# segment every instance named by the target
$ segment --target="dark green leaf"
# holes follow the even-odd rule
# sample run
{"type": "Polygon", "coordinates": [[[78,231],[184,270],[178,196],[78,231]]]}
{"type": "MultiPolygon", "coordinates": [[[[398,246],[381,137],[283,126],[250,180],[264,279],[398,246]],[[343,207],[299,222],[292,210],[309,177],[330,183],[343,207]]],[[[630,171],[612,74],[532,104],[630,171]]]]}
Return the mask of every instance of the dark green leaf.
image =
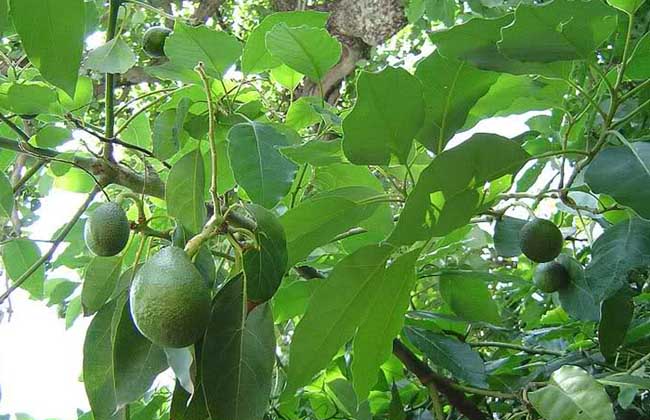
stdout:
{"type": "Polygon", "coordinates": [[[629,291],[625,290],[605,300],[601,303],[600,314],[600,321],[598,331],[599,346],[602,354],[610,360],[616,355],[618,348],[624,341],[626,334],[634,315],[634,304],[629,291]]]}
{"type": "Polygon", "coordinates": [[[638,42],[627,66],[625,75],[630,79],[639,80],[644,80],[650,77],[650,33],[646,33],[638,42]]]}
{"type": "Polygon", "coordinates": [[[182,157],[172,168],[168,177],[166,187],[166,198],[168,214],[172,217],[176,218],[187,231],[195,234],[200,232],[205,222],[206,212],[204,193],[205,174],[203,158],[198,148],[182,157]]]}
{"type": "Polygon", "coordinates": [[[0,172],[0,220],[6,221],[11,218],[14,207],[14,203],[13,188],[8,178],[4,173],[0,172]]]}
{"type": "Polygon", "coordinates": [[[51,83],[67,92],[70,96],[74,96],[82,54],[85,28],[85,8],[83,0],[10,0],[10,14],[15,28],[21,38],[22,45],[31,63],[37,67],[44,78],[51,83]]]}
{"type": "Polygon", "coordinates": [[[290,141],[288,137],[273,126],[269,124],[254,122],[236,124],[228,133],[228,151],[234,175],[238,183],[246,192],[253,202],[257,203],[267,208],[272,208],[289,192],[298,166],[283,156],[277,148],[289,145],[290,141]]]}
{"type": "Polygon", "coordinates": [[[528,222],[524,220],[507,216],[505,216],[495,222],[494,235],[494,244],[498,255],[504,257],[515,257],[521,255],[519,232],[523,226],[528,222]]]}
{"type": "Polygon", "coordinates": [[[100,309],[113,293],[117,284],[119,278],[122,265],[122,257],[116,256],[114,257],[94,257],[86,267],[81,297],[85,315],[89,315],[94,313],[100,309]]]}
{"type": "Polygon", "coordinates": [[[433,364],[449,371],[454,377],[467,382],[471,385],[483,388],[487,388],[486,375],[485,367],[483,361],[478,353],[469,345],[449,336],[411,327],[406,327],[405,332],[407,337],[416,347],[420,349],[433,364]]]}
{"type": "MultiPolygon", "coordinates": [[[[41,253],[37,245],[29,239],[23,238],[18,238],[10,241],[2,246],[2,258],[7,277],[13,281],[18,280],[41,257],[41,253]]],[[[28,278],[20,287],[29,292],[32,297],[39,299],[43,296],[45,270],[42,264],[28,278]]]]}
{"type": "Polygon", "coordinates": [[[247,298],[256,302],[265,302],[272,297],[280,285],[282,279],[288,268],[287,263],[288,258],[286,238],[283,226],[274,214],[260,206],[252,204],[247,206],[247,210],[252,214],[256,223],[255,235],[257,239],[257,248],[248,250],[243,255],[243,267],[246,278],[247,298]]]}
{"type": "MultiPolygon", "coordinates": [[[[571,281],[566,287],[558,291],[560,301],[564,310],[574,318],[585,321],[597,321],[599,318],[599,305],[600,299],[593,289],[589,279],[585,275],[582,265],[572,257],[562,254],[556,259],[568,270],[571,281]]],[[[604,282],[609,280],[604,279],[600,279],[599,282],[604,282]]]]}
{"type": "Polygon", "coordinates": [[[357,84],[358,96],[353,110],[348,114],[343,123],[343,149],[346,156],[352,163],[363,165],[370,164],[387,165],[390,161],[391,155],[397,156],[401,163],[406,163],[413,139],[421,128],[424,116],[424,103],[422,99],[422,86],[417,79],[403,69],[389,67],[378,73],[363,72],[358,79],[357,84]]]}
{"type": "Polygon", "coordinates": [[[245,293],[243,276],[238,276],[227,284],[217,295],[203,345],[203,354],[209,356],[202,359],[203,387],[209,412],[212,418],[247,420],[260,420],[268,408],[272,382],[272,376],[275,357],[275,341],[273,321],[270,307],[266,304],[259,305],[246,317],[245,293]]]}

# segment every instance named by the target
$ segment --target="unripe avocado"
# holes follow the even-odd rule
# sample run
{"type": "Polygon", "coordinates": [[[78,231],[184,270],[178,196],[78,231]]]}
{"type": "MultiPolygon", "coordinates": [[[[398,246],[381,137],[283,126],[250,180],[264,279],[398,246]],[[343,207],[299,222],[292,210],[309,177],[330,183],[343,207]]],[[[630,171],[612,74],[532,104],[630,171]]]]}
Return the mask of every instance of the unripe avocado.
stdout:
{"type": "Polygon", "coordinates": [[[542,291],[548,293],[555,292],[567,286],[570,281],[570,275],[567,269],[559,262],[553,261],[554,262],[543,263],[538,265],[533,278],[536,286],[542,291]]]}
{"type": "Polygon", "coordinates": [[[149,28],[145,33],[143,39],[143,50],[151,57],[157,58],[165,56],[164,47],[165,42],[167,37],[171,34],[172,31],[165,27],[159,26],[149,28]]]}
{"type": "Polygon", "coordinates": [[[119,205],[113,202],[109,202],[101,205],[89,216],[85,225],[84,236],[87,247],[97,256],[113,256],[121,252],[127,244],[130,233],[130,225],[125,212],[119,205]]]}
{"type": "Polygon", "coordinates": [[[162,346],[179,348],[190,346],[202,336],[207,326],[211,309],[210,292],[201,275],[182,248],[170,246],[162,249],[152,257],[138,270],[130,289],[130,309],[135,323],[142,334],[154,343],[162,346]]]}
{"type": "Polygon", "coordinates": [[[556,258],[561,252],[563,245],[563,235],[557,226],[548,220],[535,218],[524,225],[520,231],[519,235],[520,241],[520,247],[524,255],[533,261],[540,263],[549,262],[556,258]]]}

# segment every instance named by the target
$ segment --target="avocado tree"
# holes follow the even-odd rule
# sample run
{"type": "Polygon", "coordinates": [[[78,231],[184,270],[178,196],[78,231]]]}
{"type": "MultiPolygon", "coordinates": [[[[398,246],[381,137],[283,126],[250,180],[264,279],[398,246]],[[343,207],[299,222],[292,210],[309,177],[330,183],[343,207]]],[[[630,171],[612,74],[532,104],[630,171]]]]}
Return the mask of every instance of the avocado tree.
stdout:
{"type": "Polygon", "coordinates": [[[260,420],[264,419],[605,420],[650,418],[650,221],[650,34],[650,7],[642,0],[340,0],[334,1],[0,0],[0,207],[2,271],[8,286],[0,295],[0,309],[8,311],[13,291],[21,288],[45,304],[57,305],[68,326],[81,317],[92,317],[83,345],[83,380],[92,412],[78,414],[80,419],[260,420]],[[50,239],[29,228],[39,216],[39,200],[64,190],[87,195],[84,202],[50,239]],[[481,131],[486,119],[526,114],[529,130],[513,138],[481,131]],[[59,266],[77,271],[82,282],[51,275],[59,266]],[[171,368],[176,385],[153,385],[156,377],[171,368]]]}

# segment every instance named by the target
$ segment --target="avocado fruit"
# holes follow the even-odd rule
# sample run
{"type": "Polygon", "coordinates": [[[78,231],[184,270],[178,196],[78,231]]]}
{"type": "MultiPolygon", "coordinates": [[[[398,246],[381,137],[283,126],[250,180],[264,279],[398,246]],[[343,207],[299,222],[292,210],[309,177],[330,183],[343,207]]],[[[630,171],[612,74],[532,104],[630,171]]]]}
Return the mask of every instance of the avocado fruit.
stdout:
{"type": "Polygon", "coordinates": [[[146,54],[153,58],[165,57],[164,47],[165,41],[172,31],[168,28],[161,26],[156,26],[148,29],[144,34],[142,46],[146,54]]]}
{"type": "Polygon", "coordinates": [[[548,220],[536,218],[523,225],[519,233],[520,247],[524,255],[534,262],[543,263],[554,260],[560,253],[563,247],[563,235],[557,226],[548,220]]]}
{"type": "Polygon", "coordinates": [[[567,269],[560,262],[552,261],[553,262],[542,263],[537,266],[533,278],[535,284],[537,288],[546,293],[552,293],[564,288],[570,283],[570,275],[567,269]]]}
{"type": "Polygon", "coordinates": [[[86,222],[84,232],[84,238],[87,246],[96,256],[112,256],[116,255],[122,251],[128,242],[130,233],[130,225],[125,212],[116,202],[109,202],[100,205],[91,213],[86,222]]]}
{"type": "Polygon", "coordinates": [[[153,343],[166,347],[180,348],[192,345],[204,334],[210,316],[211,306],[210,292],[201,275],[183,249],[172,246],[162,249],[143,264],[136,274],[130,290],[130,310],[135,323],[140,332],[153,343]]]}

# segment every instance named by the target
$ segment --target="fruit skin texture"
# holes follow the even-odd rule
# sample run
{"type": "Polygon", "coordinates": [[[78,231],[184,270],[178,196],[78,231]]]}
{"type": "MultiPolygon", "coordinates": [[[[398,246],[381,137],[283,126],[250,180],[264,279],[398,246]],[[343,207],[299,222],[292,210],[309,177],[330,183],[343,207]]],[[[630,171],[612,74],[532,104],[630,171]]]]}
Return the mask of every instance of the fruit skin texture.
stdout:
{"type": "Polygon", "coordinates": [[[97,256],[113,256],[121,252],[127,244],[130,233],[130,225],[125,212],[119,205],[113,202],[109,202],[101,205],[91,214],[86,222],[84,232],[84,236],[87,247],[97,256]]]}
{"type": "Polygon", "coordinates": [[[143,37],[143,50],[151,57],[157,58],[165,56],[164,49],[164,44],[166,39],[172,31],[165,27],[158,26],[149,28],[145,33],[143,37]]]}
{"type": "Polygon", "coordinates": [[[553,293],[567,286],[571,281],[569,272],[562,264],[556,261],[539,264],[536,269],[533,279],[536,286],[542,291],[546,293],[553,293]]]}
{"type": "Polygon", "coordinates": [[[563,237],[561,232],[557,226],[548,220],[536,218],[530,221],[523,226],[519,234],[521,251],[531,260],[539,263],[543,263],[551,261],[559,255],[563,246],[563,237]]]}
{"type": "Polygon", "coordinates": [[[137,272],[130,290],[130,310],[136,325],[142,334],[152,342],[162,346],[178,348],[186,347],[196,342],[203,334],[207,326],[211,309],[210,292],[201,275],[182,248],[170,246],[162,249],[145,263],[137,272]]]}

